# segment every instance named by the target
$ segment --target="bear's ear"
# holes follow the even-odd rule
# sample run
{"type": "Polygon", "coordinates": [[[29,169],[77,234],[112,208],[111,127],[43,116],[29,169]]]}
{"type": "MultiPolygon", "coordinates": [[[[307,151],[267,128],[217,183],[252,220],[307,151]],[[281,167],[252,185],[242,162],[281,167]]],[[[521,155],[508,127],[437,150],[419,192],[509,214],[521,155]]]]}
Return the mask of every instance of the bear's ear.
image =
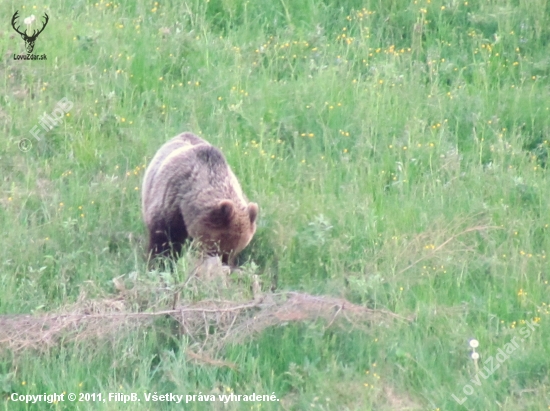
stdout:
{"type": "Polygon", "coordinates": [[[216,227],[225,227],[229,225],[232,217],[233,217],[235,208],[233,202],[227,199],[219,202],[218,206],[210,212],[209,219],[209,223],[216,227]]]}
{"type": "Polygon", "coordinates": [[[249,203],[248,208],[250,223],[253,224],[256,220],[259,210],[258,205],[255,203],[249,203]]]}

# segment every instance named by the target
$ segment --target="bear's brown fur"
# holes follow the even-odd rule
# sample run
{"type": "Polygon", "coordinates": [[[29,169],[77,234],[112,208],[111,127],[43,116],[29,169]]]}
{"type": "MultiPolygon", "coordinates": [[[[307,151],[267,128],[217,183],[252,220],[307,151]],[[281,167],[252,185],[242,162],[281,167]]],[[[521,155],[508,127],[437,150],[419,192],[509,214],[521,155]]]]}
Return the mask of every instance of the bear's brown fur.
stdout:
{"type": "Polygon", "coordinates": [[[192,133],[184,133],[166,142],[158,151],[147,168],[144,178],[142,192],[142,205],[143,217],[149,233],[149,256],[179,254],[183,243],[188,237],[199,241],[204,251],[209,255],[220,254],[224,263],[233,265],[236,257],[248,244],[254,235],[256,228],[255,222],[258,214],[258,205],[247,200],[243,193],[239,183],[220,150],[192,133]]]}

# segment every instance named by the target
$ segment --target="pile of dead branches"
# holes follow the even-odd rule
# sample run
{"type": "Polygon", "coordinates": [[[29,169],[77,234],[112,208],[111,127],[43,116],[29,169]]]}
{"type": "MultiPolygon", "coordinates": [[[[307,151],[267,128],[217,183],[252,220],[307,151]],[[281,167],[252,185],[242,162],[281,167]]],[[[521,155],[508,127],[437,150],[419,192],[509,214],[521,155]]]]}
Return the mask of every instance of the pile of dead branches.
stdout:
{"type": "Polygon", "coordinates": [[[320,321],[327,327],[345,327],[349,329],[367,329],[372,324],[388,324],[394,320],[407,320],[388,311],[372,309],[349,302],[345,299],[294,292],[275,293],[262,291],[262,285],[257,273],[257,267],[253,264],[231,273],[215,256],[204,259],[189,259],[187,266],[183,267],[179,279],[177,268],[172,272],[131,273],[112,279],[116,295],[107,295],[90,281],[82,286],[80,295],[76,302],[53,312],[22,314],[0,315],[0,350],[21,351],[27,349],[42,350],[62,344],[77,343],[94,339],[115,341],[134,332],[154,330],[186,341],[188,356],[198,361],[217,364],[217,360],[212,360],[220,350],[229,345],[243,342],[258,335],[267,328],[281,326],[289,323],[320,321]],[[91,299],[87,295],[91,292],[97,296],[91,299]]]}
{"type": "Polygon", "coordinates": [[[172,319],[178,327],[181,335],[186,336],[196,352],[216,351],[228,344],[241,342],[260,333],[267,328],[293,322],[322,320],[327,327],[346,324],[354,328],[363,328],[373,323],[388,322],[402,318],[390,312],[371,309],[351,303],[344,299],[293,292],[286,293],[266,294],[250,301],[240,302],[217,300],[205,300],[192,303],[180,304],[165,310],[135,312],[129,311],[127,302],[120,296],[108,299],[80,302],[59,313],[28,315],[8,315],[0,316],[0,349],[9,349],[15,351],[29,348],[40,349],[65,342],[83,341],[92,338],[107,338],[129,331],[145,327],[155,327],[154,319],[165,317],[172,319]]]}

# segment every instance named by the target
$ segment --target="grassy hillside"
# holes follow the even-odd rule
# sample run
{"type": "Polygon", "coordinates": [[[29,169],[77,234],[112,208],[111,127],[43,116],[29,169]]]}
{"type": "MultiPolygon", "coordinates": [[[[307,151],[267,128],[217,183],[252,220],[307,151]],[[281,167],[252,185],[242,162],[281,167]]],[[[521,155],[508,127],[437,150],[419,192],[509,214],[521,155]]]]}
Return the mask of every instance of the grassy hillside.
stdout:
{"type": "MultiPolygon", "coordinates": [[[[192,335],[179,333],[170,318],[155,318],[152,328],[126,329],[105,338],[68,339],[37,349],[0,346],[0,403],[3,409],[27,409],[24,403],[11,401],[11,394],[81,393],[275,394],[279,402],[189,402],[184,409],[391,410],[540,410],[550,407],[549,197],[548,156],[550,145],[550,4],[545,1],[466,1],[410,0],[381,1],[281,0],[100,1],[18,2],[10,0],[0,3],[0,68],[3,96],[0,102],[0,315],[45,314],[100,300],[118,301],[123,289],[135,287],[134,309],[148,312],[164,308],[176,289],[183,301],[250,298],[250,283],[237,281],[229,290],[212,291],[210,283],[188,288],[189,260],[183,258],[175,274],[148,272],[144,259],[145,231],[140,212],[141,179],[147,163],[164,141],[183,131],[193,131],[222,149],[250,199],[261,205],[257,237],[240,258],[246,275],[258,274],[265,293],[291,291],[341,298],[365,307],[393,312],[401,319],[385,316],[365,327],[346,322],[312,321],[284,322],[202,359],[189,356],[199,348],[192,335]],[[50,22],[36,40],[34,54],[47,54],[47,61],[15,61],[13,55],[25,53],[24,42],[9,24],[17,9],[22,30],[26,16],[37,16],[30,33],[47,12],[50,22]],[[62,101],[73,103],[59,123],[38,140],[29,132],[62,101]],[[470,339],[479,340],[477,363],[471,357],[470,339]],[[509,353],[500,363],[499,349],[509,353]]],[[[36,403],[32,409],[182,409],[182,404],[143,402],[36,403]]]]}

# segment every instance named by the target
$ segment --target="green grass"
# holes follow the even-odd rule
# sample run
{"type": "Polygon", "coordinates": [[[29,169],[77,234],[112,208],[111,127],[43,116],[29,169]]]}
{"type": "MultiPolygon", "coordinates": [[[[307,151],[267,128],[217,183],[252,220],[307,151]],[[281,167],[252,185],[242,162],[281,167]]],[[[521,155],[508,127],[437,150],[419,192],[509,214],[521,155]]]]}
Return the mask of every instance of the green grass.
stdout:
{"type": "MultiPolygon", "coordinates": [[[[362,331],[309,322],[275,327],[250,340],[219,352],[217,358],[235,363],[236,369],[190,361],[185,352],[189,341],[172,333],[170,326],[159,320],[154,328],[110,339],[67,343],[40,352],[3,350],[0,354],[0,396],[3,409],[28,409],[8,400],[11,393],[78,392],[149,392],[187,394],[222,392],[276,394],[279,403],[186,404],[185,409],[393,410],[546,409],[550,404],[549,294],[548,275],[550,192],[547,166],[550,136],[550,4],[544,1],[330,1],[128,1],[110,3],[86,1],[24,4],[8,0],[0,5],[4,28],[0,35],[2,98],[0,102],[0,266],[0,314],[52,312],[76,301],[84,292],[89,299],[117,293],[111,279],[132,273],[147,278],[139,191],[145,165],[164,142],[181,131],[193,131],[222,149],[250,199],[261,205],[257,235],[241,259],[257,263],[264,284],[277,283],[278,290],[294,290],[340,297],[369,307],[390,310],[413,321],[384,321],[362,331]],[[540,325],[500,367],[478,386],[469,381],[477,374],[467,341],[479,339],[480,367],[533,319],[540,325]],[[48,26],[37,39],[34,54],[47,53],[47,61],[15,61],[11,55],[23,53],[24,43],[8,24],[17,9],[22,16],[50,14],[48,26]],[[36,141],[28,131],[64,97],[75,104],[62,123],[36,141]],[[464,384],[473,385],[474,393],[460,406],[451,396],[462,398],[464,384]],[[17,145],[25,137],[34,145],[24,153],[17,145]]],[[[61,409],[135,409],[136,403],[59,403],[61,409]]],[[[161,409],[182,409],[181,404],[160,403],[161,409]]],[[[27,408],[52,409],[45,402],[27,408]]]]}

